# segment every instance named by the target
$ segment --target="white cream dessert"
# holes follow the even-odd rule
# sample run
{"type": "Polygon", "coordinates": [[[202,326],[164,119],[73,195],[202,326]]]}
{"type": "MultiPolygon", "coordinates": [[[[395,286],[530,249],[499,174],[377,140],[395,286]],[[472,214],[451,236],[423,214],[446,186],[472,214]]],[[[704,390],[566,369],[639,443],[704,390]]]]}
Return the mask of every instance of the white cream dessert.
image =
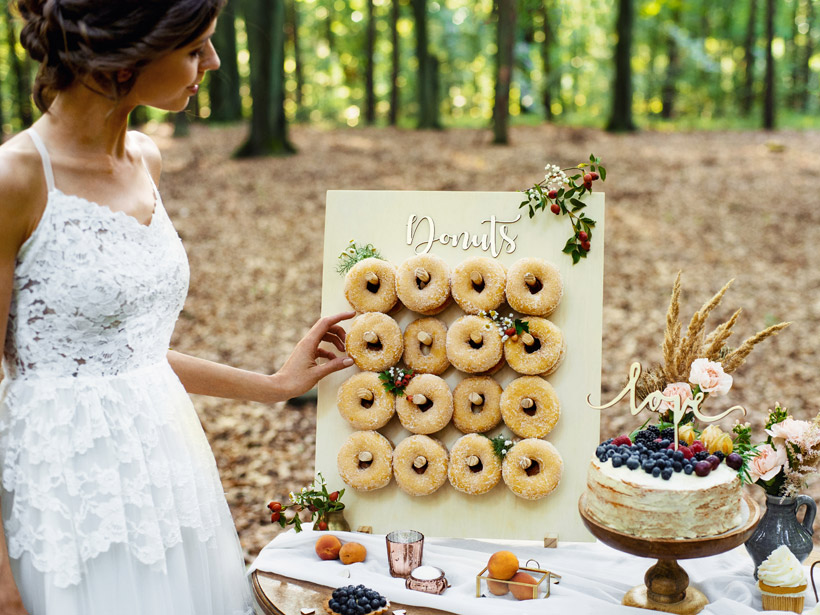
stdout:
{"type": "Polygon", "coordinates": [[[762,594],[762,601],[764,610],[787,610],[798,612],[802,611],[804,599],[804,592],[807,587],[807,581],[805,571],[801,563],[786,545],[782,545],[773,551],[757,570],[758,580],[758,586],[762,594]]]}
{"type": "Polygon", "coordinates": [[[648,538],[691,538],[721,534],[738,525],[741,520],[741,483],[737,472],[722,463],[705,477],[676,471],[667,479],[657,477],[638,468],[633,470],[624,465],[615,468],[609,458],[603,462],[594,457],[589,466],[587,504],[590,515],[604,525],[625,533],[648,538]]]}

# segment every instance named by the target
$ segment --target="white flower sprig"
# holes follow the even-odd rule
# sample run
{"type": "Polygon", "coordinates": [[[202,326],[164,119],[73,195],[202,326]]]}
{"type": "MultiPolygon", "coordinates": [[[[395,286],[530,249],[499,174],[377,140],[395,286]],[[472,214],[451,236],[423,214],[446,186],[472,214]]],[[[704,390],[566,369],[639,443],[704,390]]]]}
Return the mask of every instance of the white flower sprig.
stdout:
{"type": "MultiPolygon", "coordinates": [[[[481,309],[477,315],[490,319],[500,333],[502,341],[503,342],[515,335],[519,335],[525,331],[529,332],[529,322],[515,319],[512,312],[507,316],[502,316],[495,310],[486,311],[481,309]]],[[[489,329],[493,326],[489,323],[484,326],[489,329]]]]}

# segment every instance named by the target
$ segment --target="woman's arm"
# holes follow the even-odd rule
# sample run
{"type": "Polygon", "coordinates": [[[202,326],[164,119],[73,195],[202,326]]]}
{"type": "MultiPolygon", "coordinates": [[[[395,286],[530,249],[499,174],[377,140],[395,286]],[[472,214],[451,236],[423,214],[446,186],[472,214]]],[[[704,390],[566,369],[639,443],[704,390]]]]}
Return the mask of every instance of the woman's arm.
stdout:
{"type": "Polygon", "coordinates": [[[331,373],[352,365],[353,360],[345,356],[338,356],[331,351],[319,346],[321,342],[332,343],[339,351],[344,352],[345,331],[338,323],[354,316],[356,312],[347,312],[320,319],[297,345],[280,370],[271,376],[239,369],[197,358],[174,351],[168,351],[168,360],[187,392],[225,398],[270,403],[286,400],[304,393],[314,387],[319,380],[331,373]],[[328,360],[321,364],[316,361],[320,358],[328,360]]]}

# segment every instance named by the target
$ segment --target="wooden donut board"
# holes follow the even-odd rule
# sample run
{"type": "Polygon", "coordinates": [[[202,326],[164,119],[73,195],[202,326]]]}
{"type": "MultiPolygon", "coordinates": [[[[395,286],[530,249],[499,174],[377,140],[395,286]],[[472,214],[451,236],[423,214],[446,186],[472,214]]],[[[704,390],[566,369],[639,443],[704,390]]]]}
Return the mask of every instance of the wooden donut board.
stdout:
{"type": "MultiPolygon", "coordinates": [[[[560,422],[545,439],[553,443],[562,455],[564,466],[561,482],[555,491],[537,502],[516,497],[501,480],[488,494],[472,496],[461,493],[447,483],[429,497],[411,497],[399,489],[394,480],[383,489],[365,493],[345,488],[346,517],[352,528],[367,525],[380,534],[399,529],[415,529],[428,536],[495,539],[540,540],[549,534],[558,534],[562,541],[594,541],[577,512],[577,503],[586,486],[587,466],[599,439],[599,412],[586,405],[587,394],[594,404],[600,404],[604,234],[604,193],[587,194],[587,215],[597,221],[588,257],[575,266],[562,250],[572,231],[568,218],[541,211],[531,220],[520,206],[523,193],[376,191],[330,191],[327,195],[323,268],[322,315],[329,315],[350,309],[344,295],[344,277],[336,272],[339,256],[352,238],[360,245],[372,243],[385,258],[396,264],[426,249],[446,260],[451,268],[468,257],[489,256],[508,267],[524,256],[538,256],[557,265],[564,279],[564,297],[550,318],[565,334],[568,346],[564,363],[548,379],[556,390],[562,405],[560,422]],[[466,232],[480,240],[487,234],[486,248],[453,246],[449,238],[466,232]]],[[[338,474],[336,456],[343,442],[354,430],[340,415],[335,404],[338,386],[359,370],[354,366],[325,378],[319,385],[315,467],[335,490],[345,486],[338,474]]],[[[395,417],[379,431],[395,445],[410,435],[395,417]]],[[[451,424],[434,436],[449,448],[462,434],[451,424]]],[[[464,313],[455,303],[437,316],[449,324],[464,313]]],[[[402,328],[420,316],[403,308],[393,316],[402,328]]],[[[503,387],[517,376],[507,365],[493,376],[503,387]]],[[[450,367],[443,375],[452,389],[467,375],[450,367]]],[[[513,434],[502,423],[487,435],[513,434]]],[[[509,308],[503,304],[500,312],[507,315],[509,308]]]]}

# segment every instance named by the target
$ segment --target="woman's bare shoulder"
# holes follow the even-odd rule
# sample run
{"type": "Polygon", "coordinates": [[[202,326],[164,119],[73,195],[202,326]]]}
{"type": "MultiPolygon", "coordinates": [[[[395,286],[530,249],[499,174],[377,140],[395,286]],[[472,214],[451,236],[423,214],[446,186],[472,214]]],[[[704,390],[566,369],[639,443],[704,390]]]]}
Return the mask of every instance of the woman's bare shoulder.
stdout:
{"type": "Polygon", "coordinates": [[[160,150],[154,141],[148,135],[132,129],[128,134],[139,148],[142,156],[151,173],[155,183],[159,183],[162,166],[162,162],[160,150]]]}
{"type": "Polygon", "coordinates": [[[0,230],[0,237],[5,241],[11,240],[20,245],[31,232],[39,220],[47,197],[47,191],[41,159],[30,138],[22,133],[13,137],[0,147],[0,230]]]}

